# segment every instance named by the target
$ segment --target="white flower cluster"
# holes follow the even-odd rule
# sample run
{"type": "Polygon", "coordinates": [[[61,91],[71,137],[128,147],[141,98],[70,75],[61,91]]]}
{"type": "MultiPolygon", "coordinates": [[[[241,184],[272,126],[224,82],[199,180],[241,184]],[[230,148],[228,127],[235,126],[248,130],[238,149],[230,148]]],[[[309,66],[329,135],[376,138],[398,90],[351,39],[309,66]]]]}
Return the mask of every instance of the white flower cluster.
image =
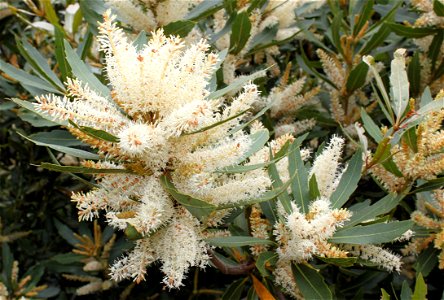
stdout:
{"type": "MultiPolygon", "coordinates": [[[[309,176],[316,176],[320,196],[309,205],[308,210],[305,214],[292,202],[292,213],[286,213],[282,206],[278,207],[281,215],[285,217],[285,221],[275,223],[274,234],[279,245],[276,251],[279,256],[278,267],[274,272],[276,279],[276,283],[282,286],[284,290],[296,297],[297,295],[292,278],[285,275],[290,271],[286,266],[292,261],[298,263],[310,260],[315,256],[331,258],[344,258],[352,255],[372,262],[389,271],[399,271],[401,264],[400,257],[378,246],[372,245],[341,245],[329,243],[328,239],[332,238],[337,229],[343,226],[345,222],[349,220],[352,214],[349,210],[343,208],[339,209],[332,209],[329,198],[336,189],[345,169],[341,169],[339,161],[341,156],[344,143],[344,139],[334,136],[321,154],[317,156],[310,171],[309,176]]],[[[405,234],[407,239],[411,233],[410,231],[405,234]]]]}
{"type": "Polygon", "coordinates": [[[203,1],[203,0],[135,0],[105,0],[106,3],[115,10],[120,18],[137,30],[153,31],[159,27],[169,24],[169,23],[183,19],[190,9],[203,1]]]}
{"type": "MultiPolygon", "coordinates": [[[[253,137],[241,130],[233,131],[242,122],[243,114],[259,97],[257,87],[252,84],[245,85],[242,92],[229,102],[224,99],[208,99],[209,92],[206,88],[218,62],[217,54],[207,53],[209,45],[203,40],[186,48],[181,38],[166,37],[161,30],[153,33],[150,42],[139,50],[127,40],[122,31],[113,24],[114,18],[109,11],[104,16],[104,21],[100,26],[98,39],[105,54],[106,70],[112,90],[110,99],[77,80],[68,80],[69,97],[62,98],[54,95],[38,97],[36,106],[42,112],[60,120],[70,120],[80,127],[69,125],[68,129],[75,135],[99,150],[101,154],[114,161],[84,162],[86,168],[122,170],[121,173],[103,173],[96,175],[99,187],[87,193],[74,194],[72,198],[77,204],[80,219],[88,220],[98,216],[100,210],[105,210],[107,219],[112,226],[124,230],[136,230],[142,237],[133,251],[116,263],[112,269],[112,277],[116,279],[131,277],[138,281],[145,279],[146,266],[155,261],[160,261],[165,275],[164,283],[171,288],[178,288],[190,266],[204,266],[208,260],[204,238],[206,225],[218,223],[229,211],[223,210],[209,216],[203,225],[168,194],[161,185],[161,176],[168,177],[179,191],[214,205],[235,204],[242,200],[259,196],[269,188],[271,182],[265,170],[261,168],[245,173],[230,174],[215,172],[222,168],[244,163],[248,156],[258,151],[269,153],[266,149],[251,151],[253,137]],[[115,142],[95,138],[80,130],[82,125],[105,131],[117,137],[115,142]]],[[[268,156],[255,158],[255,163],[262,163],[268,160],[268,156]]]]}
{"type": "MultiPolygon", "coordinates": [[[[251,49],[253,41],[262,32],[275,26],[277,27],[277,31],[275,40],[280,41],[290,38],[301,30],[296,25],[296,19],[295,10],[305,5],[306,13],[310,12],[324,5],[325,0],[310,1],[304,0],[292,0],[288,1],[276,0],[270,0],[264,8],[256,8],[251,12],[249,17],[251,25],[250,36],[244,48],[236,55],[228,55],[223,66],[224,79],[226,83],[232,82],[235,78],[235,72],[238,66],[242,61],[245,55],[251,49]]],[[[224,10],[219,10],[214,16],[214,31],[217,33],[222,31],[228,22],[229,17],[224,10]]],[[[275,61],[272,56],[279,53],[278,47],[275,46],[266,48],[265,53],[268,65],[273,65],[275,61]]],[[[220,49],[226,49],[230,47],[230,39],[228,34],[225,34],[216,41],[216,46],[220,49]]],[[[239,1],[238,6],[239,11],[244,11],[250,8],[251,2],[245,1],[246,2],[239,1]]]]}
{"type": "Polygon", "coordinates": [[[344,222],[351,217],[351,212],[345,209],[332,209],[329,198],[336,187],[343,173],[339,168],[339,162],[344,142],[342,138],[336,136],[331,139],[329,144],[319,156],[315,160],[312,168],[310,172],[310,176],[315,175],[317,180],[320,197],[311,203],[309,207],[309,211],[305,214],[301,212],[299,207],[292,203],[292,212],[288,214],[281,210],[282,215],[286,216],[286,221],[276,223],[274,232],[279,242],[280,246],[277,250],[280,260],[301,262],[311,259],[313,255],[332,257],[342,256],[347,255],[326,241],[332,237],[337,228],[342,226],[344,222]]]}

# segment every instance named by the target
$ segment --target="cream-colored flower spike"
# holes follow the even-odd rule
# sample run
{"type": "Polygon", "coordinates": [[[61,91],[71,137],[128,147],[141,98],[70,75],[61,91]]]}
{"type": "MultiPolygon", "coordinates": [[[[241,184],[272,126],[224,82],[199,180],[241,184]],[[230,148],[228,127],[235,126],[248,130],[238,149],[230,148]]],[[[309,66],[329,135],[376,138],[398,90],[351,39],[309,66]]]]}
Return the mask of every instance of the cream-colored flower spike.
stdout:
{"type": "MultiPolygon", "coordinates": [[[[214,172],[220,169],[241,163],[254,152],[269,153],[266,149],[251,150],[254,143],[252,135],[232,129],[240,125],[242,112],[247,111],[260,95],[254,84],[245,85],[242,92],[227,104],[221,99],[209,100],[207,87],[218,62],[218,55],[208,52],[209,46],[204,40],[186,47],[181,39],[174,37],[166,37],[161,30],[154,32],[148,44],[138,50],[113,23],[114,18],[109,11],[104,14],[104,21],[100,26],[98,39],[105,54],[106,72],[110,83],[111,99],[96,92],[93,87],[74,79],[67,82],[69,98],[51,95],[38,97],[36,106],[42,112],[60,120],[70,120],[80,126],[86,126],[105,131],[115,136],[115,141],[99,139],[70,124],[68,128],[73,134],[98,150],[104,160],[96,162],[88,161],[82,163],[86,167],[100,169],[122,169],[122,173],[109,173],[97,174],[98,187],[87,193],[75,193],[71,199],[77,203],[80,220],[90,220],[105,211],[108,222],[113,226],[122,230],[135,231],[140,237],[133,251],[114,264],[111,275],[114,279],[133,278],[137,283],[145,279],[146,267],[155,261],[160,261],[165,275],[163,282],[170,288],[179,288],[188,269],[193,266],[204,267],[209,260],[204,239],[206,227],[219,223],[230,210],[219,210],[200,221],[171,197],[161,184],[161,179],[168,178],[180,192],[214,205],[235,205],[242,200],[259,196],[268,189],[271,183],[266,171],[258,169],[245,173],[229,174],[214,172]]],[[[262,163],[268,160],[268,156],[255,158],[254,163],[262,163]]],[[[250,132],[268,132],[258,126],[250,132]]]]}

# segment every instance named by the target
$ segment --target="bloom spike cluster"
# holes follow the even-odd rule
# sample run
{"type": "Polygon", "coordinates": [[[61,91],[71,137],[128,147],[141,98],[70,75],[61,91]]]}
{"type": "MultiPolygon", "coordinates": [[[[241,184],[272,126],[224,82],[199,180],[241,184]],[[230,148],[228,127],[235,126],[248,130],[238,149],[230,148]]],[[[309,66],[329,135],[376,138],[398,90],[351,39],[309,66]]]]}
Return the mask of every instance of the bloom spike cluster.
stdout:
{"type": "Polygon", "coordinates": [[[376,245],[341,245],[328,242],[338,228],[343,227],[353,214],[346,208],[333,209],[329,198],[336,189],[344,171],[341,167],[339,161],[344,143],[344,139],[334,135],[321,154],[317,156],[310,171],[310,177],[316,175],[320,196],[312,202],[305,213],[296,205],[292,202],[292,209],[290,213],[285,212],[282,206],[278,207],[278,211],[285,219],[276,223],[273,232],[279,245],[276,251],[279,256],[277,267],[274,272],[276,282],[287,292],[298,299],[298,291],[294,279],[286,274],[292,270],[287,267],[291,261],[298,263],[305,262],[316,256],[330,258],[345,258],[351,255],[376,263],[380,267],[390,271],[399,271],[401,264],[400,257],[387,251],[376,245]]]}
{"type": "MultiPolygon", "coordinates": [[[[83,162],[84,167],[99,169],[119,169],[129,172],[95,174],[99,186],[87,193],[77,193],[72,196],[79,210],[79,220],[91,220],[104,210],[109,224],[122,230],[135,230],[143,237],[136,242],[136,248],[113,266],[111,275],[115,279],[132,278],[138,282],[145,279],[146,267],[155,261],[160,261],[165,275],[164,282],[170,289],[179,287],[189,267],[206,265],[209,259],[203,239],[206,225],[220,223],[230,210],[225,209],[210,214],[205,224],[201,223],[170,196],[161,185],[160,176],[166,176],[181,192],[216,206],[222,204],[235,204],[245,199],[259,196],[269,188],[271,182],[265,170],[260,168],[246,173],[228,174],[214,172],[225,167],[244,163],[253,143],[252,136],[242,131],[231,133],[232,129],[240,125],[243,115],[260,96],[255,84],[247,84],[236,98],[225,104],[223,99],[209,100],[207,87],[217,65],[218,57],[213,53],[208,53],[209,45],[203,40],[187,47],[180,38],[165,36],[161,30],[153,33],[150,41],[139,50],[127,40],[122,30],[115,25],[113,16],[108,11],[104,16],[104,21],[100,26],[98,39],[105,54],[106,71],[112,90],[109,98],[99,94],[93,87],[74,79],[67,81],[69,96],[63,98],[52,95],[37,97],[37,109],[59,120],[71,120],[79,126],[86,126],[105,131],[115,136],[117,141],[113,142],[97,139],[70,124],[69,129],[76,136],[98,150],[101,155],[115,161],[83,162]]],[[[269,157],[255,157],[255,163],[264,163],[269,157]]],[[[268,153],[267,147],[259,151],[268,153]]]]}

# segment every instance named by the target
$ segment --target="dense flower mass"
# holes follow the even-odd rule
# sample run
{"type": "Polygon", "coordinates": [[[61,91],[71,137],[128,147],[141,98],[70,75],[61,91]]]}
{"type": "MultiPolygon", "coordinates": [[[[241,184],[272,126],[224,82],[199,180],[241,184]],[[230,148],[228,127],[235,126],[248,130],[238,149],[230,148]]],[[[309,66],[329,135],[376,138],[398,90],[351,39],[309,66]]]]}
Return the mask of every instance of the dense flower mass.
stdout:
{"type": "MultiPolygon", "coordinates": [[[[99,215],[99,211],[105,210],[108,223],[123,230],[134,228],[143,238],[137,241],[135,249],[126,257],[119,260],[112,269],[112,276],[116,279],[131,277],[138,281],[145,278],[146,267],[154,261],[162,261],[162,271],[166,274],[164,282],[168,287],[179,287],[189,266],[206,266],[208,259],[203,234],[205,226],[218,223],[229,213],[229,209],[212,213],[201,223],[169,195],[162,186],[161,180],[170,180],[181,192],[198,198],[214,206],[236,204],[243,200],[259,196],[270,186],[271,182],[263,167],[244,173],[227,174],[222,172],[215,172],[225,167],[238,165],[263,147],[265,141],[254,149],[255,135],[265,134],[268,139],[268,132],[259,126],[248,134],[241,130],[235,130],[242,120],[244,114],[257,99],[259,95],[256,85],[246,84],[242,92],[227,105],[223,98],[211,99],[207,86],[218,62],[218,55],[208,52],[209,45],[203,40],[187,48],[181,39],[174,37],[166,37],[161,30],[153,33],[150,42],[139,50],[125,38],[124,34],[113,22],[114,18],[108,11],[101,25],[99,39],[102,50],[105,54],[106,71],[112,90],[109,97],[76,79],[67,81],[68,98],[51,95],[38,97],[37,109],[59,120],[69,120],[76,124],[68,127],[72,133],[98,150],[104,159],[98,162],[86,161],[83,166],[99,169],[110,169],[110,173],[105,172],[96,175],[98,187],[87,193],[75,193],[71,199],[77,203],[80,220],[89,220],[99,215]],[[115,137],[113,141],[96,138],[86,133],[83,126],[105,131],[115,137]]],[[[264,163],[268,158],[268,151],[266,156],[256,156],[253,163],[264,163]]]]}

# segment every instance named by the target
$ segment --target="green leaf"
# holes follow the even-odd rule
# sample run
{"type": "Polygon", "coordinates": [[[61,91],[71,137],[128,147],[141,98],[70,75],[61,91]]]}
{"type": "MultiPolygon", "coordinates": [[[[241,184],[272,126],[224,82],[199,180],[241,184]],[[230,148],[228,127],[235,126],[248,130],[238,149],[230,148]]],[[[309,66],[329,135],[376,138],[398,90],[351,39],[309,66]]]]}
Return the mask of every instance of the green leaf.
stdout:
{"type": "Polygon", "coordinates": [[[417,50],[412,57],[408,66],[407,73],[408,73],[408,77],[410,84],[410,89],[412,93],[412,95],[418,95],[420,91],[421,70],[419,57],[419,53],[417,50]]]}
{"type": "Polygon", "coordinates": [[[426,278],[438,263],[439,250],[435,248],[434,247],[433,243],[431,243],[426,250],[423,251],[418,255],[416,260],[413,266],[417,273],[421,273],[426,278]]]}
{"type": "Polygon", "coordinates": [[[22,108],[18,110],[17,115],[20,119],[31,124],[34,127],[51,127],[58,126],[58,124],[54,122],[48,120],[37,114],[23,108],[22,108]]]}
{"type": "Polygon", "coordinates": [[[354,265],[357,261],[357,257],[353,257],[337,258],[330,258],[318,256],[315,257],[320,260],[329,264],[341,267],[350,267],[354,265]]]}
{"type": "Polygon", "coordinates": [[[411,300],[412,295],[412,291],[409,286],[409,285],[406,280],[404,282],[403,280],[402,287],[400,297],[401,300],[411,300]]]}
{"type": "Polygon", "coordinates": [[[315,174],[313,174],[310,179],[309,182],[310,199],[313,200],[314,200],[320,197],[320,193],[317,182],[315,174]]]}
{"type": "Polygon", "coordinates": [[[101,15],[106,9],[104,6],[104,1],[95,0],[93,1],[79,1],[81,11],[84,18],[88,23],[89,24],[88,28],[96,37],[98,34],[98,22],[102,22],[104,20],[103,19],[101,15]]]}
{"type": "MultiPolygon", "coordinates": [[[[60,125],[64,126],[68,125],[68,121],[62,121],[53,117],[50,116],[37,110],[35,106],[34,107],[35,102],[31,102],[22,100],[17,98],[12,98],[11,100],[15,103],[28,110],[44,119],[49,121],[53,123],[53,125],[60,125]]],[[[52,125],[47,125],[50,126],[52,125]]]]}
{"type": "Polygon", "coordinates": [[[251,24],[248,13],[246,12],[240,12],[236,17],[233,22],[232,27],[230,38],[230,53],[235,55],[239,53],[243,49],[247,42],[250,36],[251,24]]]}
{"type": "Polygon", "coordinates": [[[165,190],[179,203],[184,206],[189,210],[191,214],[199,219],[201,219],[205,217],[215,210],[216,206],[201,200],[192,197],[192,196],[180,193],[175,187],[173,183],[167,178],[168,177],[164,175],[160,177],[161,183],[165,190]]]}
{"type": "Polygon", "coordinates": [[[51,260],[61,264],[66,264],[81,263],[82,260],[85,259],[85,256],[70,252],[68,253],[64,253],[58,254],[52,257],[51,260]]]}
{"type": "Polygon", "coordinates": [[[427,286],[421,273],[420,272],[417,276],[415,285],[415,289],[411,299],[414,300],[419,300],[428,299],[426,298],[427,294],[427,286]]]}
{"type": "MultiPolygon", "coordinates": [[[[272,181],[272,185],[274,189],[278,189],[282,188],[283,184],[278,173],[277,168],[275,163],[271,163],[268,168],[268,173],[272,181]]],[[[287,213],[289,214],[292,212],[291,201],[291,200],[286,190],[285,190],[277,196],[277,197],[280,202],[287,213]]],[[[272,154],[270,148],[270,160],[272,160],[273,159],[272,154]]],[[[290,174],[295,174],[295,170],[291,171],[290,170],[290,174]]]]}
{"type": "Polygon", "coordinates": [[[384,223],[379,223],[366,226],[361,226],[349,227],[336,231],[332,238],[328,241],[335,243],[356,244],[379,244],[383,243],[390,242],[399,237],[413,226],[413,221],[394,221],[396,222],[384,223]]]}
{"type": "Polygon", "coordinates": [[[221,299],[224,300],[240,300],[241,298],[242,293],[244,289],[245,283],[247,282],[248,278],[249,277],[245,277],[247,278],[239,279],[230,284],[223,294],[221,299]]]}
{"type": "Polygon", "coordinates": [[[251,145],[249,149],[245,152],[243,156],[244,160],[263,148],[266,143],[268,142],[269,138],[269,133],[267,129],[262,129],[250,135],[251,143],[251,145]]]}
{"type": "MultiPolygon", "coordinates": [[[[430,45],[428,51],[428,56],[432,64],[432,74],[435,69],[435,67],[438,61],[439,61],[439,57],[441,48],[444,38],[444,31],[440,29],[434,37],[431,44],[430,45]]],[[[440,4],[443,5],[444,7],[444,4],[440,4]]]]}
{"type": "Polygon", "coordinates": [[[213,246],[220,247],[240,247],[244,246],[263,245],[271,245],[275,246],[277,244],[276,243],[270,240],[264,239],[248,236],[230,236],[226,237],[219,237],[209,238],[205,239],[206,243],[207,243],[213,246]]]}
{"type": "Polygon", "coordinates": [[[89,88],[93,90],[103,97],[110,97],[110,90],[103,84],[99,80],[91,71],[85,63],[81,60],[77,54],[72,48],[69,43],[65,39],[64,44],[66,58],[72,70],[73,75],[83,82],[83,83],[87,83],[89,88]]]}
{"type": "MultiPolygon", "coordinates": [[[[427,86],[424,90],[422,96],[421,94],[420,104],[421,109],[433,101],[433,98],[431,94],[430,88],[427,86]]],[[[444,107],[444,102],[442,106],[444,107]]]]}
{"type": "Polygon", "coordinates": [[[77,157],[87,159],[96,160],[100,158],[97,154],[82,150],[68,147],[41,142],[31,139],[31,138],[24,135],[19,132],[17,132],[19,135],[28,140],[34,143],[39,146],[45,146],[58,151],[64,153],[77,157]]]}
{"type": "Polygon", "coordinates": [[[365,55],[369,53],[374,49],[384,42],[391,32],[391,30],[389,26],[384,23],[383,23],[377,32],[374,34],[372,36],[362,47],[359,51],[360,56],[361,55],[365,55]]]}
{"type": "Polygon", "coordinates": [[[444,184],[444,177],[438,177],[438,178],[430,180],[429,180],[425,183],[420,185],[415,189],[408,194],[413,194],[426,191],[429,191],[441,188],[444,184]]]}
{"type": "Polygon", "coordinates": [[[388,294],[382,287],[381,290],[381,294],[382,292],[381,299],[382,300],[390,300],[391,296],[390,298],[390,294],[388,294]]]}
{"type": "Polygon", "coordinates": [[[361,62],[351,71],[347,80],[346,86],[347,90],[350,94],[354,91],[360,88],[364,85],[367,75],[369,68],[367,64],[363,62],[361,62]]]}
{"type": "Polygon", "coordinates": [[[291,187],[293,198],[295,202],[300,209],[303,214],[308,213],[308,203],[310,199],[309,181],[308,176],[308,172],[303,163],[300,152],[299,147],[296,143],[293,143],[290,148],[290,152],[288,158],[288,169],[290,174],[296,174],[295,178],[291,183],[291,187]]]}
{"type": "Polygon", "coordinates": [[[197,21],[213,14],[222,8],[223,8],[223,0],[205,0],[198,5],[187,14],[184,19],[186,20],[190,20],[197,21]]]}
{"type": "Polygon", "coordinates": [[[390,84],[393,97],[392,100],[392,104],[393,110],[398,120],[402,117],[408,104],[409,100],[409,85],[408,78],[405,66],[405,61],[404,54],[399,52],[399,50],[394,53],[394,58],[391,63],[391,67],[390,84]]]}
{"type": "Polygon", "coordinates": [[[76,50],[77,55],[79,56],[82,61],[85,61],[86,57],[92,46],[93,40],[94,39],[93,35],[91,31],[87,31],[84,36],[83,39],[83,40],[78,46],[76,50]]]}
{"type": "Polygon", "coordinates": [[[65,82],[67,78],[71,76],[71,70],[66,59],[65,55],[64,40],[64,36],[63,32],[56,27],[55,28],[55,55],[58,67],[62,77],[63,82],[64,80],[65,82]]]}
{"type": "Polygon", "coordinates": [[[139,51],[141,51],[148,42],[147,36],[145,31],[142,30],[137,36],[132,43],[136,48],[139,51]]]}
{"type": "Polygon", "coordinates": [[[345,223],[344,227],[350,227],[366,221],[371,220],[379,216],[387,213],[394,209],[405,196],[401,194],[399,195],[391,193],[386,196],[372,205],[361,205],[361,203],[355,205],[350,207],[349,209],[353,214],[349,221],[345,223]]]}
{"type": "Polygon", "coordinates": [[[262,276],[262,277],[266,277],[271,275],[272,274],[268,271],[267,267],[271,267],[275,265],[278,260],[278,255],[276,252],[272,251],[266,251],[268,252],[264,252],[260,253],[257,259],[255,264],[257,269],[258,269],[262,276]]]}
{"type": "Polygon", "coordinates": [[[131,173],[129,170],[125,169],[101,169],[91,168],[80,166],[64,166],[55,164],[47,163],[41,163],[40,167],[49,170],[61,172],[79,173],[84,174],[114,174],[131,173]]]}
{"type": "Polygon", "coordinates": [[[52,24],[55,25],[59,25],[59,19],[52,5],[50,0],[39,0],[40,4],[43,9],[44,10],[46,19],[52,24]]]}
{"type": "Polygon", "coordinates": [[[239,117],[247,112],[247,110],[244,110],[226,119],[216,122],[212,124],[199,129],[194,131],[182,133],[182,135],[190,135],[199,133],[204,132],[208,130],[223,124],[239,117]]]}
{"type": "Polygon", "coordinates": [[[380,129],[373,120],[367,113],[364,108],[361,108],[361,117],[363,124],[364,128],[369,135],[378,143],[382,142],[383,136],[383,135],[380,129]]]}
{"type": "Polygon", "coordinates": [[[268,109],[270,109],[273,103],[274,102],[270,102],[269,104],[256,114],[247,121],[240,125],[232,129],[229,133],[231,135],[247,127],[256,120],[260,118],[268,109]]]}
{"type": "Polygon", "coordinates": [[[49,132],[41,132],[34,134],[33,134],[28,137],[33,140],[41,143],[57,145],[70,147],[71,146],[79,146],[84,145],[81,141],[77,139],[69,132],[65,130],[61,130],[57,129],[49,132]]]}
{"type": "Polygon", "coordinates": [[[265,27],[264,30],[260,31],[258,34],[254,35],[250,42],[248,46],[248,52],[253,51],[261,46],[267,45],[271,43],[272,43],[275,38],[279,28],[277,23],[276,25],[270,26],[265,27]]]}
{"type": "Polygon", "coordinates": [[[316,77],[325,82],[337,90],[337,86],[330,80],[324,75],[319,73],[312,65],[312,64],[308,59],[305,54],[304,49],[303,51],[301,46],[301,55],[296,55],[296,59],[299,66],[306,72],[316,77]]]}
{"type": "Polygon", "coordinates": [[[196,24],[196,22],[195,21],[187,20],[177,20],[179,21],[172,22],[167,25],[163,27],[164,31],[164,34],[167,36],[172,35],[181,37],[185,37],[189,34],[196,24]]]}
{"type": "Polygon", "coordinates": [[[212,93],[207,97],[209,100],[214,99],[216,99],[221,97],[228,93],[234,93],[240,90],[247,82],[252,81],[260,77],[262,77],[266,76],[265,70],[261,70],[247,76],[243,76],[235,80],[228,86],[222,89],[216,91],[212,93]]]}
{"type": "Polygon", "coordinates": [[[95,138],[98,139],[103,140],[108,142],[117,143],[119,142],[119,138],[105,131],[92,128],[93,127],[82,126],[76,125],[73,121],[69,120],[69,123],[75,127],[76,128],[90,136],[95,138]]]}
{"type": "Polygon", "coordinates": [[[437,0],[433,0],[433,9],[437,16],[444,17],[444,5],[441,1],[437,0]]]}
{"type": "Polygon", "coordinates": [[[412,38],[421,38],[426,36],[431,35],[437,32],[437,29],[429,27],[410,27],[399,24],[393,23],[388,22],[387,24],[392,31],[398,35],[405,37],[412,38]]]}
{"type": "Polygon", "coordinates": [[[70,245],[74,246],[77,244],[79,244],[79,241],[75,238],[74,233],[68,226],[62,223],[56,219],[53,219],[55,227],[56,227],[57,231],[61,237],[67,241],[70,245]]]}
{"type": "Polygon", "coordinates": [[[381,157],[381,163],[384,168],[391,173],[398,177],[402,177],[404,176],[399,169],[393,159],[393,156],[390,150],[392,146],[388,145],[385,149],[382,156],[381,157]]]}
{"type": "Polygon", "coordinates": [[[294,278],[301,293],[307,299],[333,299],[332,293],[325,282],[323,277],[317,270],[310,266],[305,264],[296,264],[292,263],[291,266],[294,278]]]}
{"type": "Polygon", "coordinates": [[[46,81],[38,77],[31,75],[24,71],[16,68],[13,66],[0,60],[0,71],[4,72],[12,78],[20,83],[20,84],[29,86],[49,92],[59,94],[61,94],[61,92],[46,81]]]}
{"type": "Polygon", "coordinates": [[[1,244],[2,252],[2,272],[3,278],[2,283],[3,283],[11,290],[13,289],[12,282],[11,283],[12,271],[14,262],[14,258],[9,246],[6,242],[1,244]]]}
{"type": "Polygon", "coordinates": [[[373,10],[374,1],[372,0],[368,0],[370,1],[366,1],[364,6],[359,16],[358,22],[354,25],[353,30],[353,36],[357,36],[357,35],[364,26],[367,21],[369,20],[372,15],[374,11],[373,10]]]}
{"type": "Polygon", "coordinates": [[[332,43],[340,54],[343,54],[343,50],[341,46],[340,37],[340,29],[343,18],[342,10],[337,12],[338,13],[334,13],[334,17],[330,27],[332,39],[332,43]]]}
{"type": "Polygon", "coordinates": [[[44,80],[52,84],[54,87],[62,92],[65,92],[65,88],[63,84],[52,70],[48,64],[47,60],[40,54],[40,52],[27,42],[26,38],[24,38],[20,41],[18,40],[16,41],[17,47],[22,55],[24,56],[26,60],[32,67],[35,72],[44,80]]]}
{"type": "Polygon", "coordinates": [[[363,163],[362,158],[362,150],[359,148],[350,160],[346,170],[342,176],[338,185],[335,191],[331,194],[330,200],[332,204],[332,208],[340,208],[347,202],[349,198],[356,189],[359,181],[361,177],[361,172],[363,163]]]}
{"type": "Polygon", "coordinates": [[[412,151],[416,153],[418,152],[417,141],[416,128],[411,128],[405,132],[402,137],[404,141],[409,147],[412,151]]]}
{"type": "Polygon", "coordinates": [[[133,241],[136,240],[143,238],[143,235],[139,232],[137,230],[134,226],[128,223],[127,224],[127,225],[124,232],[125,235],[128,239],[133,241]]]}

